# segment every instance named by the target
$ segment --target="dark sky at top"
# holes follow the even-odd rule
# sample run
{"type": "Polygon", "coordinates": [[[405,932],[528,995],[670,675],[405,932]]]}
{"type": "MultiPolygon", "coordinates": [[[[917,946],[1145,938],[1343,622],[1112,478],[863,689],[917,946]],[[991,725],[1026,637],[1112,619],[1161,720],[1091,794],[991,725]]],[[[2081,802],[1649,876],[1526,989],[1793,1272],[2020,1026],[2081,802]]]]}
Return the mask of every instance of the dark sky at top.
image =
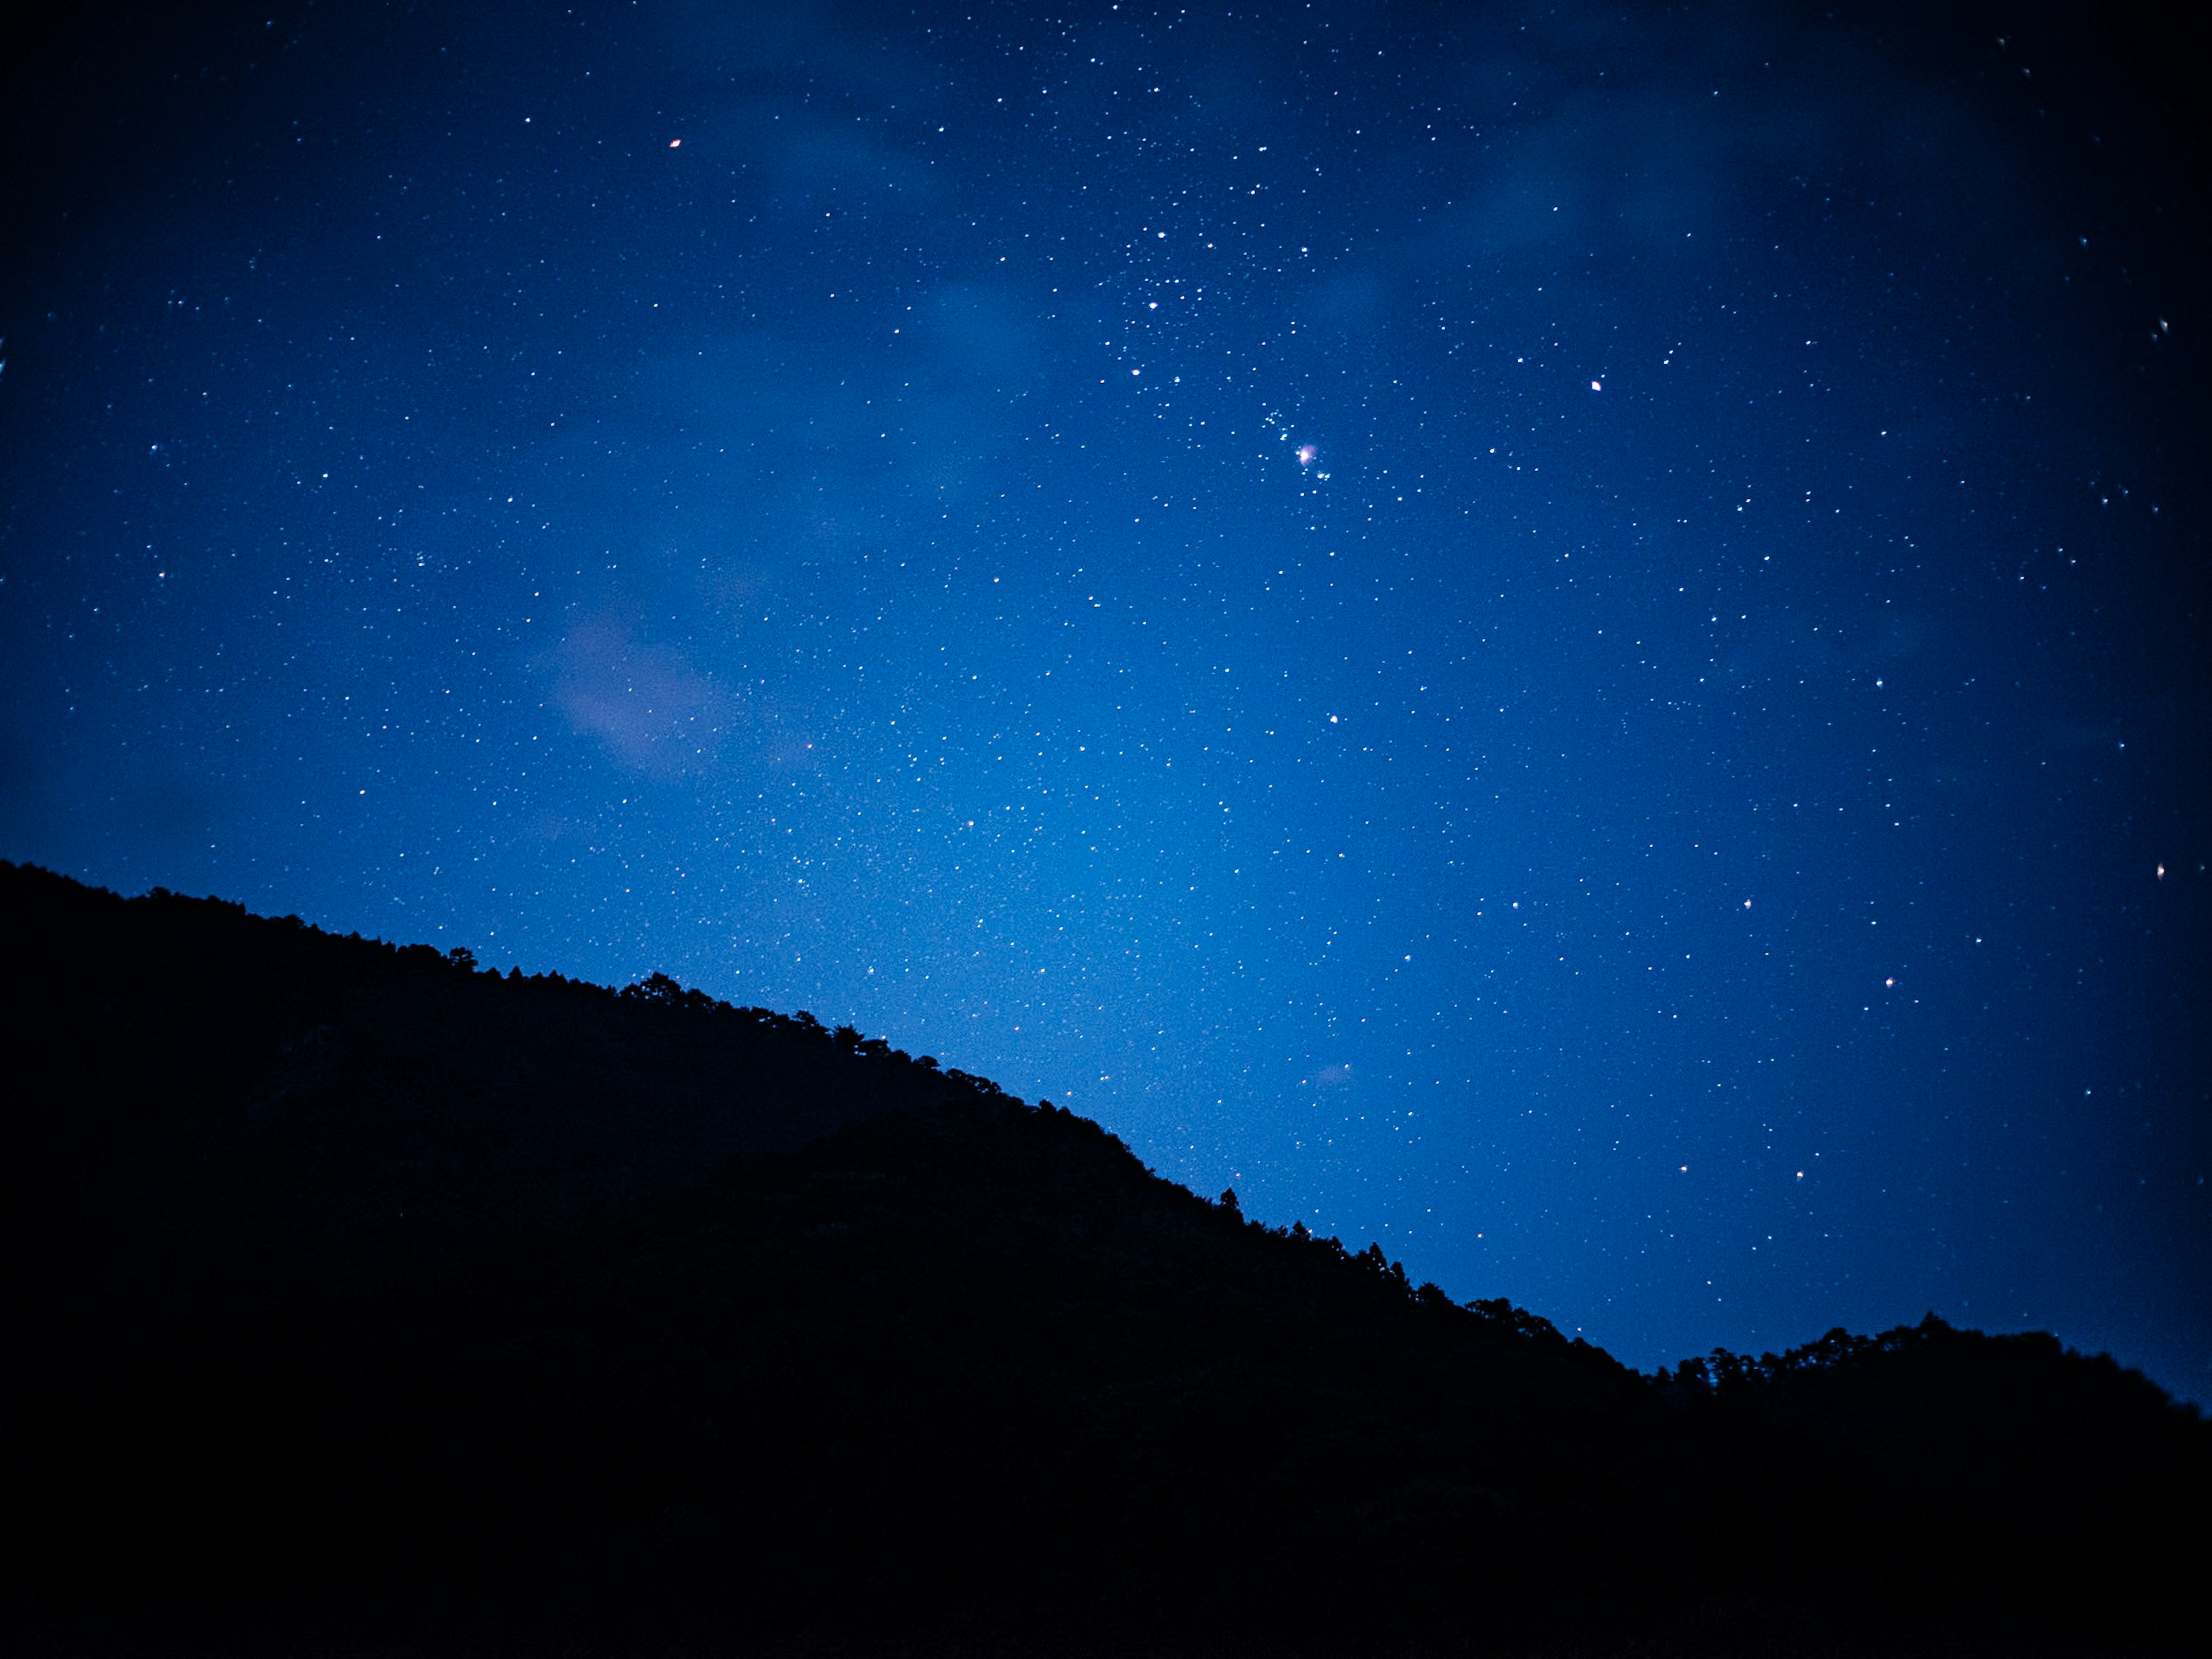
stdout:
{"type": "Polygon", "coordinates": [[[0,851],[132,892],[156,884],[613,983],[660,969],[735,1001],[810,1011],[1100,1119],[1162,1174],[1388,1252],[1460,1297],[1506,1294],[1639,1364],[1918,1318],[2050,1329],[2212,1395],[2208,1045],[2203,157],[2160,45],[1979,11],[1435,5],[387,5],[286,2],[262,11],[80,13],[11,49],[0,383],[0,851]]]}

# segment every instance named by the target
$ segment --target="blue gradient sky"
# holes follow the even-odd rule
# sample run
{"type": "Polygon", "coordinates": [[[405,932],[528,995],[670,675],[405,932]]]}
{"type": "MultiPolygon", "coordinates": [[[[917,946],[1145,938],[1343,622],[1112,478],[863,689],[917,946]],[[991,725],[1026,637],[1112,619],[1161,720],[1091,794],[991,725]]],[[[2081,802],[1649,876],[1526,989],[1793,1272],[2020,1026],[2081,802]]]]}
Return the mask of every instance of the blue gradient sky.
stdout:
{"type": "Polygon", "coordinates": [[[1918,1318],[2050,1329],[2212,1397],[2207,961],[2201,181],[2061,34],[1744,8],[708,6],[647,3],[552,8],[290,4],[155,33],[118,54],[92,26],[60,40],[10,141],[24,161],[0,288],[0,851],[131,892],[155,884],[615,983],[659,969],[734,1001],[810,1010],[1099,1118],[1164,1175],[1388,1251],[1461,1297],[1506,1294],[1638,1364],[1918,1318]]]}

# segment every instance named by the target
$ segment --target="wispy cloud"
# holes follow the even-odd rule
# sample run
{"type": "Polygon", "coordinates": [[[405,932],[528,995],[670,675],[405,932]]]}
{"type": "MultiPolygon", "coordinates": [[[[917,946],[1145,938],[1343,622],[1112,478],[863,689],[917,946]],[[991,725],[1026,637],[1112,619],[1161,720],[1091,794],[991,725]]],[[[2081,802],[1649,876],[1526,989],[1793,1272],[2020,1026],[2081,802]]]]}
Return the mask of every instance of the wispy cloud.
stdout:
{"type": "Polygon", "coordinates": [[[694,668],[681,653],[641,640],[617,621],[600,617],[578,624],[553,653],[553,701],[577,732],[596,738],[610,755],[623,763],[660,778],[703,771],[711,767],[736,713],[732,700],[710,677],[694,668]]]}

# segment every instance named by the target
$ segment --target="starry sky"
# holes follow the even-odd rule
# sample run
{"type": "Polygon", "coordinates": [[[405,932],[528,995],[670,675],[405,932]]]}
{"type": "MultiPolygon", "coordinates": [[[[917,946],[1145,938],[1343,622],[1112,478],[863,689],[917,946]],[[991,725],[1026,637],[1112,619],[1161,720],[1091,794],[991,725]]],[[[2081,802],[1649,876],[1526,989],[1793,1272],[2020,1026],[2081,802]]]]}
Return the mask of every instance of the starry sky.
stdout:
{"type": "Polygon", "coordinates": [[[155,884],[615,984],[659,969],[734,1002],[810,1011],[1099,1119],[1163,1175],[1390,1254],[1461,1298],[1505,1294],[1639,1365],[1918,1319],[2051,1330],[2212,1399],[2212,1010],[2208,1006],[2203,158],[2179,71],[2141,32],[2067,33],[2061,9],[1231,4],[283,4],[75,10],[11,52],[0,366],[0,852],[133,893],[155,884]]]}

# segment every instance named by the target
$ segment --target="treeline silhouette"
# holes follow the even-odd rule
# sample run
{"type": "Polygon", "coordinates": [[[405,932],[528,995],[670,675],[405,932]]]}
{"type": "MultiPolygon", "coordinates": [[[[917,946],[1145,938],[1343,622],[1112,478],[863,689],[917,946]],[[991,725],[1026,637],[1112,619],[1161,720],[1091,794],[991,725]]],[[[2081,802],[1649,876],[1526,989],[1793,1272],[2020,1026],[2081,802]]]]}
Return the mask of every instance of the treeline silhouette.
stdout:
{"type": "Polygon", "coordinates": [[[1267,1226],[1156,1177],[1097,1125],[811,1020],[721,1005],[659,976],[625,991],[477,971],[464,953],[392,947],[159,892],[131,901],[3,863],[7,1363],[0,1370],[0,1569],[15,1618],[55,1630],[120,1619],[222,1630],[249,1614],[286,1629],[513,1627],[571,1616],[675,1627],[898,1632],[979,1618],[1029,1632],[1227,1632],[1281,1651],[1572,1641],[1674,1630],[1695,1649],[1863,1650],[2189,1650],[2198,1640],[2212,1428],[2139,1375],[2040,1336],[1985,1336],[1936,1321],[1757,1358],[1721,1352],[1645,1377],[1502,1299],[1458,1304],[1369,1248],[1267,1226]]]}

